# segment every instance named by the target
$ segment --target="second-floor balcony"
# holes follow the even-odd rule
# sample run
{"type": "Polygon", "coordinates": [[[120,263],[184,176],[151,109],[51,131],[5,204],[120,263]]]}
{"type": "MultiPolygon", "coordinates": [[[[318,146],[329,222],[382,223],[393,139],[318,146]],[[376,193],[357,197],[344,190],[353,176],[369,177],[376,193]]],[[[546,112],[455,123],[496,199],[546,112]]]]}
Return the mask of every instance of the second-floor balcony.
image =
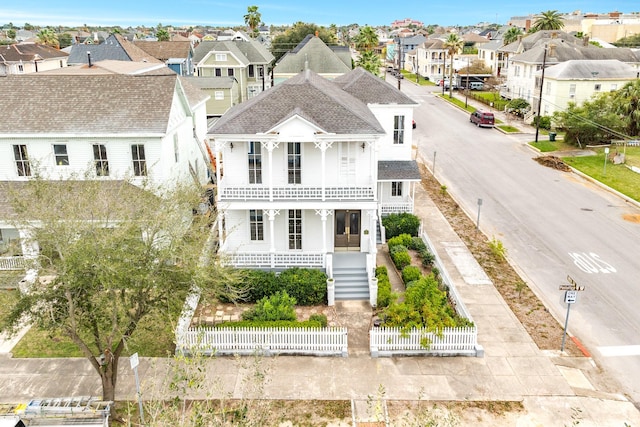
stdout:
{"type": "Polygon", "coordinates": [[[248,185],[236,185],[226,186],[223,178],[218,188],[219,200],[224,201],[240,200],[244,201],[251,200],[263,200],[267,201],[280,200],[312,200],[323,201],[328,200],[337,201],[350,200],[371,201],[375,200],[375,195],[374,186],[328,186],[324,187],[320,186],[294,185],[275,186],[271,187],[267,185],[256,184],[248,185]]]}

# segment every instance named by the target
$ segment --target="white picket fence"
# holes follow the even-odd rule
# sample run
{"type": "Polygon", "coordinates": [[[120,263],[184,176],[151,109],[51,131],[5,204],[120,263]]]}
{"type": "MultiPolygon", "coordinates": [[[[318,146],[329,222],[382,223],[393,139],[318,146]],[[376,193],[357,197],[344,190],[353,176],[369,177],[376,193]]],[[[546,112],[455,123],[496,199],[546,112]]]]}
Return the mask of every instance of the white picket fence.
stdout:
{"type": "Polygon", "coordinates": [[[403,336],[400,329],[396,327],[376,327],[370,330],[370,349],[372,357],[387,356],[407,356],[411,355],[430,356],[481,356],[482,350],[477,343],[477,327],[446,328],[439,334],[422,329],[415,329],[403,336]],[[428,348],[422,347],[421,342],[425,337],[430,342],[428,348]]]}
{"type": "Polygon", "coordinates": [[[27,267],[27,260],[23,257],[0,257],[0,270],[25,270],[27,267]]]}
{"type": "Polygon", "coordinates": [[[312,328],[301,327],[297,328],[256,328],[250,327],[238,328],[193,327],[186,330],[182,336],[178,335],[176,353],[189,354],[197,351],[209,355],[251,355],[256,353],[266,355],[287,354],[321,356],[338,356],[347,357],[347,329],[342,327],[312,328]]]}

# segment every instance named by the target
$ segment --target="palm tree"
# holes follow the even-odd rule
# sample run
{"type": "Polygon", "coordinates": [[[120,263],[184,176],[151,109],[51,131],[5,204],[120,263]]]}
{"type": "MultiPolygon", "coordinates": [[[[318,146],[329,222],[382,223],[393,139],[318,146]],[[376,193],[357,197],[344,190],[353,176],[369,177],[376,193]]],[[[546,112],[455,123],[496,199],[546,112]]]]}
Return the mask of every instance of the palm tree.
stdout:
{"type": "Polygon", "coordinates": [[[251,29],[252,35],[254,38],[258,33],[257,29],[261,22],[261,14],[258,10],[258,6],[254,6],[247,7],[247,14],[244,15],[244,20],[246,25],[251,29]]]}
{"type": "Polygon", "coordinates": [[[375,75],[378,76],[380,75],[380,70],[382,63],[380,56],[371,50],[366,50],[361,53],[360,57],[356,63],[356,65],[361,67],[375,75]]]}
{"type": "Polygon", "coordinates": [[[58,36],[52,28],[45,28],[37,33],[37,37],[40,43],[52,47],[59,48],[58,36]]]}
{"type": "Polygon", "coordinates": [[[156,31],[156,37],[158,41],[170,41],[170,35],[168,31],[164,28],[161,28],[156,31]]]}
{"type": "Polygon", "coordinates": [[[374,29],[369,26],[365,26],[360,29],[359,34],[355,38],[355,46],[358,51],[370,51],[378,45],[378,37],[374,29]]]}
{"type": "Polygon", "coordinates": [[[632,136],[635,137],[640,135],[640,80],[636,79],[622,87],[619,91],[614,94],[614,99],[615,111],[623,117],[627,125],[627,133],[632,136]]]}
{"type": "Polygon", "coordinates": [[[504,33],[503,38],[503,45],[507,45],[514,42],[518,39],[518,36],[522,35],[523,31],[518,27],[511,27],[504,33]]]}
{"type": "Polygon", "coordinates": [[[550,10],[543,12],[539,15],[531,28],[532,32],[536,32],[542,30],[557,30],[562,29],[564,25],[561,14],[556,10],[550,10]]]}
{"type": "Polygon", "coordinates": [[[458,53],[463,49],[464,45],[464,41],[455,33],[451,33],[443,44],[443,46],[447,49],[447,53],[449,54],[451,62],[449,73],[449,92],[450,98],[452,97],[453,81],[453,65],[454,55],[458,53]]]}

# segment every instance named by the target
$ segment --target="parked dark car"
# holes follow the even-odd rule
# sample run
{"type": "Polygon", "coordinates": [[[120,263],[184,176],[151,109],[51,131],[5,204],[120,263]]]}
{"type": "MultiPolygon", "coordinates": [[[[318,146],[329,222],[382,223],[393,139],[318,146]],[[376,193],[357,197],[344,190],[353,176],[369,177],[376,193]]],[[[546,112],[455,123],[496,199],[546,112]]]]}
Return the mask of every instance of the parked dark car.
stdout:
{"type": "Polygon", "coordinates": [[[495,122],[495,118],[493,113],[480,110],[478,110],[471,114],[470,118],[470,122],[473,123],[477,126],[482,127],[494,127],[495,122]]]}

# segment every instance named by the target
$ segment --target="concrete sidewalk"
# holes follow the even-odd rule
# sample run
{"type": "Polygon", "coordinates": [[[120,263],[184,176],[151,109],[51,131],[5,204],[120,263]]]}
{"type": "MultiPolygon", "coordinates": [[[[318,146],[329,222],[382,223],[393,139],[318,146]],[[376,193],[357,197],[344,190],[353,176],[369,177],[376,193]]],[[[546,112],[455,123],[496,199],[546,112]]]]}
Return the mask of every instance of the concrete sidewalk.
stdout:
{"type": "MultiPolygon", "coordinates": [[[[574,413],[580,413],[580,426],[607,426],[640,425],[640,412],[622,396],[607,392],[607,384],[596,382],[598,371],[588,358],[573,358],[539,350],[480,267],[423,189],[417,186],[415,212],[422,220],[427,233],[479,330],[479,342],[486,350],[483,358],[459,357],[441,357],[371,358],[363,345],[364,336],[349,336],[349,343],[358,343],[358,350],[349,352],[349,358],[309,357],[240,358],[225,357],[205,360],[207,389],[191,391],[185,398],[244,398],[345,400],[366,401],[383,386],[386,400],[481,401],[522,401],[526,412],[516,414],[513,421],[501,420],[500,425],[535,426],[563,426],[572,424],[574,413]],[[261,388],[256,386],[254,376],[258,369],[265,374],[261,388]]],[[[5,354],[0,356],[0,402],[23,402],[35,397],[101,395],[100,380],[85,359],[14,359],[5,354]]],[[[139,370],[144,398],[168,397],[168,380],[172,377],[171,360],[143,358],[139,370]]],[[[371,310],[356,303],[336,306],[337,313],[347,323],[351,334],[365,334],[371,319],[371,310]]],[[[120,361],[120,375],[117,387],[117,400],[134,400],[136,396],[134,376],[127,359],[120,361]]],[[[497,420],[477,420],[474,425],[497,425],[497,420]]]]}

